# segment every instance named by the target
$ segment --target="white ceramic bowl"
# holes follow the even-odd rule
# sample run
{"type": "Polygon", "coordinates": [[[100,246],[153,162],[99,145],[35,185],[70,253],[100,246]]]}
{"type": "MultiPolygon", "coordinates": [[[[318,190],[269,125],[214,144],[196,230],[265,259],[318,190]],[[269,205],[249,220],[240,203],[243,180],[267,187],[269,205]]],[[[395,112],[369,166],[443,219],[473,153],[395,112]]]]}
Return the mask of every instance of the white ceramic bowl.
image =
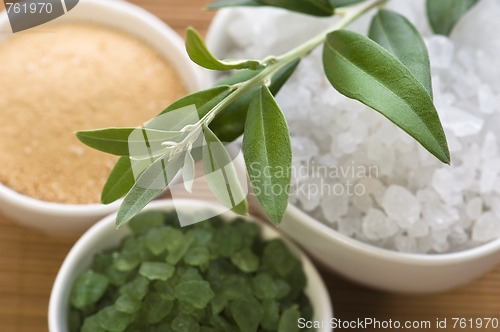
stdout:
{"type": "Polygon", "coordinates": [[[500,263],[500,238],[472,249],[454,253],[430,255],[401,253],[372,246],[350,238],[334,230],[308,215],[295,206],[291,205],[287,209],[285,220],[280,228],[302,246],[315,258],[326,266],[351,279],[365,285],[380,289],[398,292],[411,293],[426,293],[446,291],[466,284],[488,272],[500,263]]]}
{"type": "MultiPolygon", "coordinates": [[[[317,260],[329,268],[350,279],[370,287],[397,292],[412,293],[422,293],[441,292],[464,285],[488,272],[500,263],[500,239],[482,245],[475,248],[456,253],[433,255],[406,254],[379,248],[358,241],[341,234],[308,215],[298,208],[290,204],[280,229],[292,238],[317,260]]],[[[229,44],[227,28],[232,21],[238,18],[233,9],[224,9],[216,15],[207,36],[207,43],[209,47],[215,54],[224,57],[233,45],[229,44]]],[[[255,11],[264,9],[245,9],[255,11]]],[[[215,75],[210,78],[215,81],[215,75]]]]}
{"type": "MultiPolygon", "coordinates": [[[[115,214],[104,218],[89,229],[75,244],[67,256],[58,274],[53,287],[50,299],[48,319],[50,332],[68,332],[67,320],[70,292],[75,278],[89,266],[93,257],[97,252],[117,246],[120,242],[130,231],[126,226],[117,230],[115,226],[115,214]]],[[[293,252],[301,259],[307,278],[306,292],[310,299],[314,309],[314,320],[325,321],[325,327],[317,330],[319,332],[329,332],[328,323],[333,316],[330,298],[323,282],[317,270],[307,257],[295,246],[285,239],[283,239],[293,252]]],[[[175,200],[175,208],[184,213],[196,213],[196,211],[204,210],[220,212],[227,210],[213,203],[193,200],[175,200]]],[[[162,200],[150,203],[145,210],[159,210],[168,211],[174,209],[174,204],[172,200],[162,200]]],[[[281,236],[275,230],[268,226],[262,224],[262,236],[267,239],[281,236]]],[[[230,218],[236,216],[231,212],[222,212],[223,217],[230,218]]]]}
{"type": "MultiPolygon", "coordinates": [[[[194,92],[204,87],[204,74],[190,60],[186,53],[182,39],[169,27],[158,18],[141,8],[125,1],[109,0],[81,0],[77,6],[53,22],[66,22],[79,21],[96,23],[114,28],[140,38],[149,44],[174,65],[189,92],[194,92]]],[[[120,201],[108,205],[94,204],[77,205],[52,203],[39,200],[20,194],[7,187],[0,184],[0,213],[4,214],[26,226],[52,233],[69,233],[82,232],[95,222],[104,216],[118,209],[120,201]]],[[[5,11],[0,14],[0,31],[11,31],[7,16],[5,11]]],[[[0,35],[0,43],[13,34],[5,33],[0,35]]]]}

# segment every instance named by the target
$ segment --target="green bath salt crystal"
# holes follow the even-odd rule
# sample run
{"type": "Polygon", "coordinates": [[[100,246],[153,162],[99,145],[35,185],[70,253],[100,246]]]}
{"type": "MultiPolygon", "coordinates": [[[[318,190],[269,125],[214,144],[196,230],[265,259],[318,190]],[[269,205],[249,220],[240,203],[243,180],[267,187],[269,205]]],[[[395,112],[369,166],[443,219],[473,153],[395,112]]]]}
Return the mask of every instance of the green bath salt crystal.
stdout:
{"type": "Polygon", "coordinates": [[[139,274],[145,277],[150,280],[161,280],[165,281],[172,277],[175,271],[175,267],[171,265],[166,263],[154,262],[145,262],[141,264],[139,270],[139,274]]]}
{"type": "Polygon", "coordinates": [[[141,301],[135,298],[128,294],[124,294],[117,298],[117,299],[114,305],[116,310],[121,312],[130,314],[134,314],[140,310],[141,306],[141,301]]]}
{"type": "Polygon", "coordinates": [[[193,280],[180,282],[175,289],[176,298],[180,301],[186,302],[199,309],[205,308],[215,295],[212,290],[209,283],[205,281],[193,280]]]}
{"type": "Polygon", "coordinates": [[[108,286],[108,279],[104,275],[88,270],[79,276],[76,280],[70,297],[70,301],[72,306],[77,309],[85,309],[96,303],[104,294],[108,286]]]}
{"type": "Polygon", "coordinates": [[[241,332],[275,331],[292,332],[297,330],[297,317],[312,317],[310,302],[304,292],[306,280],[300,261],[280,239],[265,240],[261,238],[258,224],[238,218],[228,223],[217,217],[183,228],[179,227],[176,214],[157,211],[148,211],[138,215],[128,224],[131,234],[122,240],[117,248],[97,253],[94,257],[89,269],[78,276],[72,287],[68,320],[69,332],[137,332],[141,331],[168,332],[241,332]]]}
{"type": "Polygon", "coordinates": [[[121,287],[120,286],[119,293],[122,294],[127,295],[137,300],[142,300],[147,294],[149,290],[149,281],[145,278],[141,276],[137,276],[137,277],[121,287]]]}

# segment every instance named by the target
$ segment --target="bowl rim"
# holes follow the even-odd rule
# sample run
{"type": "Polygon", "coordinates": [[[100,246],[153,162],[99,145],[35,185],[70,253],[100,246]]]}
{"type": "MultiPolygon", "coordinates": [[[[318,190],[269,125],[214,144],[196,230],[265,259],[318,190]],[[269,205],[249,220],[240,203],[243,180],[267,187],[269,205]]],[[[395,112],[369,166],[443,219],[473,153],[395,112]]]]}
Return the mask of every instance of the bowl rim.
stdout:
{"type": "Polygon", "coordinates": [[[122,202],[123,198],[109,204],[94,203],[84,204],[69,204],[40,200],[18,192],[5,185],[0,182],[0,199],[25,210],[36,211],[40,213],[55,213],[62,216],[71,216],[77,212],[80,216],[92,216],[96,213],[109,213],[117,209],[122,202]]]}
{"type": "MultiPolygon", "coordinates": [[[[50,332],[67,332],[57,330],[61,307],[67,305],[63,299],[65,291],[69,292],[67,282],[69,278],[74,277],[73,272],[80,265],[80,261],[87,256],[92,249],[89,245],[96,236],[114,226],[117,212],[115,212],[106,216],[90,227],[77,241],[72,247],[66,256],[58,272],[51,291],[48,309],[48,326],[50,332]]],[[[316,290],[313,294],[308,292],[309,297],[314,296],[321,304],[321,308],[314,307],[315,313],[315,319],[322,321],[329,321],[333,316],[332,304],[330,295],[322,278],[319,272],[306,253],[285,236],[264,222],[259,222],[259,226],[263,232],[269,233],[272,238],[278,237],[284,242],[301,261],[307,278],[306,292],[311,291],[311,287],[316,290]]],[[[150,202],[143,211],[158,210],[168,211],[179,207],[182,209],[193,208],[193,206],[204,209],[208,209],[222,212],[225,218],[241,217],[231,211],[227,211],[220,204],[212,202],[194,199],[163,199],[150,202]]],[[[243,218],[249,220],[263,220],[255,216],[251,215],[243,218]]]]}
{"type": "MultiPolygon", "coordinates": [[[[389,261],[398,262],[409,263],[422,266],[429,265],[437,265],[454,264],[458,262],[469,261],[482,257],[496,253],[500,253],[500,238],[495,239],[485,243],[480,244],[474,247],[455,252],[434,254],[404,253],[375,246],[352,238],[339,232],[328,226],[319,220],[311,216],[294,204],[289,202],[285,218],[293,218],[287,222],[298,222],[304,227],[312,228],[317,233],[322,233],[326,237],[354,250],[357,253],[376,258],[383,258],[389,261]]],[[[226,8],[219,10],[213,19],[206,36],[207,45],[216,53],[224,42],[220,36],[220,32],[225,30],[228,21],[234,17],[233,11],[238,10],[255,10],[251,7],[242,9],[226,8]]],[[[215,80],[214,76],[209,79],[215,80]]]]}
{"type": "MultiPolygon", "coordinates": [[[[36,213],[51,214],[59,216],[71,216],[77,214],[83,217],[92,217],[98,214],[102,215],[117,210],[123,201],[123,198],[109,204],[95,203],[69,204],[58,202],[53,202],[35,198],[19,192],[0,182],[0,200],[7,202],[12,206],[36,213]]],[[[98,0],[86,0],[81,2],[83,3],[124,13],[138,18],[153,28],[161,32],[163,36],[170,41],[171,45],[179,51],[184,50],[184,44],[182,38],[166,23],[153,14],[141,7],[127,1],[119,0],[110,0],[106,1],[98,0]]],[[[198,89],[205,87],[207,78],[196,66],[192,65],[191,73],[194,86],[198,89]]],[[[10,30],[10,25],[6,10],[0,11],[0,29],[7,26],[10,30]]],[[[152,48],[156,47],[149,42],[146,44],[152,48]]],[[[185,60],[189,60],[186,53],[185,60]]],[[[187,87],[188,92],[192,89],[187,87]]],[[[57,17],[54,22],[57,23],[57,17]]]]}

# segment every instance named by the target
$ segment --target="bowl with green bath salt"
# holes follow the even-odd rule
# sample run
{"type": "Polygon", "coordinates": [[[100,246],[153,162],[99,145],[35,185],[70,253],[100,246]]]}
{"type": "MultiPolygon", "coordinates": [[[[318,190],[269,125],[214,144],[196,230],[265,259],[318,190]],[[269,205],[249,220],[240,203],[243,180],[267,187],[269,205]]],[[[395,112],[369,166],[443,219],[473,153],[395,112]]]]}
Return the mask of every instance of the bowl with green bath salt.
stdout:
{"type": "Polygon", "coordinates": [[[115,214],[106,217],[87,231],[71,250],[60,269],[52,291],[49,308],[49,332],[152,331],[193,332],[226,331],[230,332],[277,331],[282,332],[305,331],[330,331],[328,323],[333,316],[329,295],[316,269],[302,252],[271,228],[261,223],[235,215],[212,203],[190,200],[163,200],[152,203],[126,226],[115,229],[115,214]],[[196,216],[208,211],[217,216],[189,226],[180,227],[180,215],[190,214],[196,216]]]}

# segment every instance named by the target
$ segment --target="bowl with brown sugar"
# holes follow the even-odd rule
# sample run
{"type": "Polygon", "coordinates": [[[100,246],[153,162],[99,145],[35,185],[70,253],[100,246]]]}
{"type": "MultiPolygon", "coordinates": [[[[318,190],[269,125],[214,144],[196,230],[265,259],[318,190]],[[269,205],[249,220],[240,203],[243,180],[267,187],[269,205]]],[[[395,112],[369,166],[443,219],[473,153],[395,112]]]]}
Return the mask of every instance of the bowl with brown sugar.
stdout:
{"type": "MultiPolygon", "coordinates": [[[[203,87],[203,77],[186,55],[182,40],[173,30],[155,16],[132,4],[120,1],[87,0],[79,3],[72,11],[48,24],[22,32],[0,34],[0,125],[0,212],[25,225],[49,232],[82,232],[93,223],[118,208],[120,201],[107,205],[100,204],[100,194],[108,176],[117,159],[84,146],[76,138],[75,131],[100,127],[119,126],[136,127],[157,114],[178,98],[203,87]]],[[[6,12],[0,14],[0,31],[11,30],[6,12]]]]}

